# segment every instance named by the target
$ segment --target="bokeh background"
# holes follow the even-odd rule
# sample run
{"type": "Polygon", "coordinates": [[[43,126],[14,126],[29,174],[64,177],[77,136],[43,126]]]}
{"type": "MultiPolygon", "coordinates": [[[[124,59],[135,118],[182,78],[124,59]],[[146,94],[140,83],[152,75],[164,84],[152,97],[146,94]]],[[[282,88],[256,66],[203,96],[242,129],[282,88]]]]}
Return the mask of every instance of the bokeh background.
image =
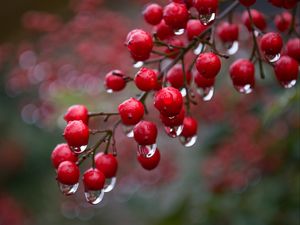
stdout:
{"type": "MultiPolygon", "coordinates": [[[[248,41],[242,26],[241,47],[237,55],[227,62],[223,61],[223,67],[217,83],[215,97],[209,102],[201,102],[191,110],[200,123],[197,144],[192,148],[185,148],[175,139],[167,138],[161,126],[158,142],[162,156],[161,164],[153,172],[144,171],[136,161],[135,151],[136,147],[132,140],[127,139],[120,128],[117,132],[117,143],[119,164],[118,181],[116,188],[97,206],[90,206],[85,202],[82,187],[75,196],[66,197],[59,193],[49,155],[56,144],[63,142],[62,131],[65,125],[62,116],[70,104],[86,104],[91,111],[116,111],[118,103],[139,92],[131,83],[123,93],[106,94],[103,84],[105,73],[112,69],[123,69],[131,78],[136,70],[123,44],[128,31],[137,27],[152,31],[143,21],[141,12],[147,1],[129,0],[53,0],[49,1],[27,0],[10,0],[0,7],[0,105],[0,225],[99,225],[103,224],[174,225],[188,224],[195,225],[299,225],[300,183],[299,161],[300,157],[300,126],[299,85],[288,90],[283,89],[276,81],[271,67],[265,66],[267,78],[261,81],[258,77],[255,92],[247,96],[241,95],[234,90],[228,76],[228,68],[233,59],[245,56],[250,52],[248,41]]],[[[266,12],[272,29],[272,16],[279,11],[264,1],[257,1],[254,7],[266,12]]],[[[146,117],[159,123],[157,114],[150,105],[151,114],[146,117]]],[[[239,7],[234,19],[238,22],[243,8],[239,7]]],[[[104,122],[95,120],[94,126],[106,126],[104,122]]],[[[88,161],[83,167],[90,166],[88,161]]]]}

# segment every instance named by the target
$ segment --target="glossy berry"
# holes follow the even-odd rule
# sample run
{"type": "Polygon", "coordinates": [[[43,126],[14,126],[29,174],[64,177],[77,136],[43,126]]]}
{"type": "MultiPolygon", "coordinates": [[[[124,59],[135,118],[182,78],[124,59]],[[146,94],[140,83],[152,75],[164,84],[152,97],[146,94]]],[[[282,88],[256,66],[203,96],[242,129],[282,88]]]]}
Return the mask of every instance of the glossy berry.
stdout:
{"type": "Polygon", "coordinates": [[[64,133],[63,135],[67,142],[69,146],[74,147],[86,146],[88,144],[89,136],[89,129],[87,125],[80,120],[76,120],[74,121],[70,121],[65,128],[64,133]]]}
{"type": "Polygon", "coordinates": [[[118,166],[118,162],[116,158],[116,157],[111,154],[105,154],[101,152],[102,153],[98,153],[95,157],[95,164],[96,168],[104,174],[106,178],[110,179],[111,178],[115,177],[117,172],[118,166]]]}
{"type": "Polygon", "coordinates": [[[292,17],[291,13],[290,13],[287,11],[284,12],[276,15],[274,21],[275,25],[278,30],[278,31],[283,32],[287,31],[290,27],[292,22],[292,17]]]}
{"type": "Polygon", "coordinates": [[[65,115],[64,116],[64,120],[67,122],[75,120],[80,120],[84,122],[86,124],[88,124],[88,112],[87,108],[83,105],[74,105],[70,107],[69,107],[65,115]]]}
{"type": "Polygon", "coordinates": [[[107,90],[118,91],[120,91],[124,89],[126,85],[125,76],[123,72],[119,70],[113,70],[106,74],[105,79],[105,85],[107,90]]]}
{"type": "Polygon", "coordinates": [[[150,91],[154,89],[155,89],[156,86],[158,81],[157,80],[157,71],[143,67],[136,73],[134,80],[135,83],[138,88],[143,91],[150,91]]]}
{"type": "Polygon", "coordinates": [[[160,40],[164,40],[170,38],[174,36],[174,32],[172,28],[168,25],[166,24],[164,19],[162,19],[162,20],[158,25],[154,27],[154,32],[156,35],[160,40]]]}
{"type": "Polygon", "coordinates": [[[293,58],[299,62],[300,62],[300,38],[295,38],[288,40],[288,41],[285,46],[285,53],[289,56],[293,58]]]}
{"type": "Polygon", "coordinates": [[[275,64],[274,69],[277,80],[284,86],[286,85],[292,81],[297,80],[299,71],[299,66],[298,62],[294,59],[288,56],[282,56],[275,64]]]}
{"type": "Polygon", "coordinates": [[[198,36],[207,29],[208,26],[204,25],[197,19],[190,19],[187,24],[186,29],[186,33],[189,40],[191,40],[196,37],[198,36]]]}
{"type": "Polygon", "coordinates": [[[159,24],[162,19],[163,15],[163,9],[160,5],[153,3],[147,6],[143,12],[143,15],[146,22],[152,25],[156,25],[159,24]]]}
{"type": "Polygon", "coordinates": [[[151,145],[155,143],[156,143],[157,133],[158,132],[157,129],[156,125],[152,122],[148,121],[140,121],[134,128],[133,130],[134,136],[135,141],[140,145],[151,145]]]}
{"type": "Polygon", "coordinates": [[[208,88],[213,87],[215,82],[215,78],[207,78],[203,76],[199,73],[197,72],[195,75],[194,80],[196,85],[200,88],[208,88]]]}
{"type": "Polygon", "coordinates": [[[73,162],[69,161],[65,161],[61,163],[60,163],[57,170],[57,181],[63,184],[68,185],[72,185],[77,184],[79,180],[80,172],[78,166],[73,162]]]}
{"type": "Polygon", "coordinates": [[[291,9],[295,7],[298,1],[299,0],[269,0],[269,2],[275,6],[279,7],[283,7],[287,9],[291,9]]]}
{"type": "Polygon", "coordinates": [[[128,125],[134,125],[138,123],[142,118],[144,114],[144,108],[143,104],[139,101],[133,98],[129,98],[131,99],[126,100],[118,106],[118,110],[120,114],[123,124],[128,125]]]}
{"type": "Polygon", "coordinates": [[[253,6],[251,5],[255,4],[256,0],[239,0],[240,3],[246,7],[253,6]]]}
{"type": "Polygon", "coordinates": [[[97,169],[95,168],[91,168],[84,172],[83,177],[83,181],[85,188],[85,190],[93,190],[95,191],[103,189],[105,182],[105,177],[103,173],[97,169]]]}
{"type": "Polygon", "coordinates": [[[270,32],[263,35],[260,41],[260,46],[262,51],[267,55],[275,55],[279,53],[281,51],[283,44],[281,36],[278,33],[270,32]]]}
{"type": "Polygon", "coordinates": [[[179,114],[182,108],[183,103],[183,99],[181,94],[178,89],[171,87],[165,87],[160,90],[155,94],[154,101],[154,105],[158,110],[159,112],[165,116],[171,117],[176,115],[179,114]]]}
{"type": "Polygon", "coordinates": [[[166,76],[166,79],[169,84],[173,87],[179,89],[183,87],[185,83],[185,78],[188,85],[189,83],[190,85],[191,77],[191,72],[189,71],[185,71],[187,72],[183,73],[182,66],[181,64],[177,64],[171,68],[168,72],[166,76]],[[184,77],[185,75],[186,77],[186,78],[184,77]]]}
{"type": "Polygon", "coordinates": [[[151,170],[155,169],[158,165],[160,161],[160,154],[159,149],[156,149],[155,154],[154,152],[153,156],[148,158],[142,155],[138,155],[137,158],[138,161],[143,168],[147,170],[151,170]]]}
{"type": "Polygon", "coordinates": [[[216,29],[216,32],[221,41],[225,43],[231,43],[238,40],[239,36],[239,29],[238,25],[234,24],[231,24],[227,22],[223,22],[219,24],[216,29]]]}
{"type": "Polygon", "coordinates": [[[133,30],[127,35],[126,42],[127,47],[131,54],[132,58],[136,61],[142,61],[147,60],[150,56],[151,51],[153,47],[153,43],[152,38],[150,34],[140,29],[136,29],[134,30],[133,30]]]}
{"type": "Polygon", "coordinates": [[[59,164],[65,161],[77,162],[77,157],[71,150],[67,144],[63,143],[57,145],[52,152],[51,157],[52,163],[55,168],[58,168],[59,164]]]}
{"type": "Polygon", "coordinates": [[[163,13],[163,17],[165,21],[165,23],[175,30],[181,29],[186,27],[187,22],[189,18],[189,13],[186,6],[183,4],[176,3],[172,2],[165,6],[163,13]]]}
{"type": "Polygon", "coordinates": [[[239,59],[232,63],[229,70],[229,72],[234,86],[241,87],[245,86],[246,85],[254,86],[255,82],[255,68],[252,62],[246,59],[239,59]]]}
{"type": "MultiPolygon", "coordinates": [[[[266,29],[266,20],[263,14],[260,12],[254,9],[251,9],[250,11],[253,21],[254,26],[262,31],[266,29]]],[[[245,26],[246,26],[249,31],[251,31],[251,21],[250,19],[247,11],[244,11],[243,15],[242,13],[242,21],[245,26]]]]}
{"type": "Polygon", "coordinates": [[[180,52],[180,48],[184,47],[184,44],[180,39],[176,38],[172,38],[167,41],[168,46],[169,44],[170,46],[166,48],[165,53],[170,58],[175,59],[178,55],[180,52]]]}
{"type": "Polygon", "coordinates": [[[216,13],[216,12],[218,8],[218,0],[194,0],[194,6],[200,14],[204,15],[207,14],[216,13]]]}
{"type": "Polygon", "coordinates": [[[196,67],[199,73],[203,75],[205,77],[211,79],[217,76],[221,68],[221,61],[217,55],[213,53],[209,52],[207,53],[201,53],[198,57],[196,61],[196,67]]]}
{"type": "Polygon", "coordinates": [[[178,114],[173,117],[163,116],[165,115],[160,114],[160,118],[162,122],[165,126],[172,127],[174,127],[179,126],[183,124],[183,122],[185,115],[185,111],[183,106],[182,108],[179,114],[178,114]]]}
{"type": "Polygon", "coordinates": [[[196,135],[197,134],[198,124],[197,120],[193,119],[195,118],[189,117],[185,117],[183,123],[183,129],[181,135],[182,136],[186,138],[192,137],[196,135]]]}

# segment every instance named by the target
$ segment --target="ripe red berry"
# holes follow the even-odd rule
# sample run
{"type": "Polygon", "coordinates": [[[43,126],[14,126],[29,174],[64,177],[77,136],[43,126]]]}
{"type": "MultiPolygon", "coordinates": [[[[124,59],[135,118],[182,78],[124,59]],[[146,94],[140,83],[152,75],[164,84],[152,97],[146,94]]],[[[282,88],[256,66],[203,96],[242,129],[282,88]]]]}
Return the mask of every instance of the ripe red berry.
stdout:
{"type": "Polygon", "coordinates": [[[183,99],[181,93],[176,89],[172,87],[165,87],[160,90],[155,94],[154,101],[154,105],[158,110],[159,112],[165,116],[171,117],[176,115],[179,114],[182,108],[183,103],[183,99]]]}
{"type": "Polygon", "coordinates": [[[297,4],[299,0],[284,0],[283,5],[284,8],[287,9],[291,9],[295,7],[296,7],[297,4]]]}
{"type": "Polygon", "coordinates": [[[297,61],[294,59],[288,56],[283,56],[275,63],[274,68],[275,74],[277,79],[280,83],[282,85],[286,87],[291,87],[290,84],[290,82],[296,82],[296,81],[298,78],[299,69],[299,65],[297,61]]]}
{"type": "MultiPolygon", "coordinates": [[[[266,21],[264,15],[260,12],[254,9],[251,9],[250,11],[252,18],[254,26],[263,31],[266,27],[266,21]]],[[[247,11],[244,11],[243,15],[242,13],[242,19],[243,23],[247,28],[250,32],[251,30],[251,21],[250,19],[247,11]]]]}
{"type": "Polygon", "coordinates": [[[150,56],[151,51],[153,47],[153,43],[152,38],[150,34],[140,29],[135,29],[128,33],[126,40],[126,44],[128,49],[130,52],[133,59],[137,61],[142,61],[147,60],[150,56]]]}
{"type": "Polygon", "coordinates": [[[197,19],[190,19],[187,24],[186,29],[187,36],[189,40],[191,40],[196,37],[200,35],[202,32],[206,30],[208,26],[204,25],[197,19]]]}
{"type": "Polygon", "coordinates": [[[217,26],[216,31],[217,35],[218,35],[222,42],[226,43],[227,42],[231,43],[237,40],[238,40],[239,34],[239,29],[238,25],[235,24],[231,24],[227,22],[222,22],[217,26]]]}
{"type": "Polygon", "coordinates": [[[147,6],[143,12],[143,15],[146,22],[152,25],[156,25],[159,24],[162,19],[163,15],[163,9],[160,5],[153,3],[147,6]]]}
{"type": "Polygon", "coordinates": [[[251,5],[255,4],[256,0],[239,0],[240,3],[246,7],[253,6],[251,5]]]}
{"type": "Polygon", "coordinates": [[[182,65],[181,64],[177,64],[171,68],[168,72],[166,76],[167,83],[168,82],[169,82],[171,86],[178,89],[183,87],[185,79],[186,79],[187,84],[189,84],[191,80],[191,73],[190,71],[186,71],[186,73],[184,74],[182,69],[182,65]],[[185,74],[186,78],[184,76],[185,74]]]}
{"type": "Polygon", "coordinates": [[[201,88],[206,88],[213,87],[215,82],[215,78],[206,78],[199,73],[197,71],[194,77],[194,80],[197,86],[201,88]]]}
{"type": "Polygon", "coordinates": [[[125,76],[123,72],[119,70],[113,70],[106,74],[105,79],[105,85],[108,91],[109,90],[116,91],[120,91],[124,89],[126,85],[125,76]]]}
{"type": "Polygon", "coordinates": [[[65,161],[77,162],[77,157],[71,150],[67,144],[63,143],[57,145],[52,152],[51,157],[52,162],[54,167],[57,168],[58,168],[59,164],[65,161]]]}
{"type": "Polygon", "coordinates": [[[157,71],[143,67],[136,73],[134,80],[136,85],[140,90],[145,91],[149,91],[154,90],[157,85],[157,71]]]}
{"type": "Polygon", "coordinates": [[[243,87],[246,85],[250,85],[250,87],[253,87],[255,83],[255,68],[252,62],[246,59],[239,59],[232,63],[229,70],[232,81],[234,86],[239,87],[243,87]]]}
{"type": "Polygon", "coordinates": [[[80,120],[86,124],[88,124],[88,112],[87,108],[83,105],[74,105],[70,107],[69,107],[65,115],[64,116],[64,120],[67,122],[75,120],[80,120]]]}
{"type": "Polygon", "coordinates": [[[182,108],[179,114],[178,114],[173,117],[163,116],[165,115],[160,114],[160,118],[162,122],[165,126],[172,127],[174,127],[179,126],[183,124],[183,122],[185,115],[185,111],[183,106],[182,108]]]}
{"type": "Polygon", "coordinates": [[[292,21],[292,16],[290,12],[286,11],[284,12],[276,15],[274,21],[276,27],[280,32],[284,32],[288,30],[290,28],[292,21]]]}
{"type": "Polygon", "coordinates": [[[181,135],[182,136],[186,138],[192,137],[196,135],[197,134],[198,124],[197,120],[193,119],[195,118],[189,117],[185,117],[183,123],[183,129],[181,135]]]}
{"type": "Polygon", "coordinates": [[[152,122],[148,121],[140,121],[134,128],[133,130],[134,136],[135,141],[140,145],[152,145],[152,144],[156,143],[157,133],[157,129],[156,125],[152,122]]]}
{"type": "Polygon", "coordinates": [[[189,13],[185,5],[183,4],[176,3],[172,2],[165,6],[163,13],[163,17],[165,21],[165,23],[171,27],[175,30],[181,29],[186,27],[187,22],[189,18],[189,13]]]}
{"type": "Polygon", "coordinates": [[[134,125],[138,123],[142,118],[144,114],[144,108],[143,104],[139,101],[133,98],[129,98],[131,99],[126,100],[118,106],[118,110],[120,114],[123,124],[128,125],[134,125]]]}
{"type": "Polygon", "coordinates": [[[85,188],[85,190],[93,190],[95,191],[103,189],[105,182],[105,177],[103,173],[97,169],[95,168],[89,168],[83,175],[83,181],[85,188]]]}
{"type": "Polygon", "coordinates": [[[155,25],[154,32],[159,39],[162,40],[163,40],[173,37],[174,35],[173,29],[168,25],[166,24],[164,19],[162,19],[162,20],[156,27],[155,25]]]}
{"type": "Polygon", "coordinates": [[[283,44],[281,36],[277,33],[271,32],[264,34],[261,39],[260,44],[261,50],[267,55],[275,55],[279,53],[281,51],[283,44]]]}
{"type": "Polygon", "coordinates": [[[216,13],[216,12],[218,8],[218,0],[194,0],[194,7],[196,8],[200,15],[210,14],[212,13],[216,13]]]}
{"type": "Polygon", "coordinates": [[[217,76],[221,68],[221,61],[217,55],[213,53],[209,52],[207,53],[201,53],[198,57],[196,63],[196,67],[199,73],[203,75],[205,77],[211,79],[217,76]]]}
{"type": "Polygon", "coordinates": [[[57,170],[57,181],[63,184],[68,185],[72,185],[77,184],[79,180],[80,172],[78,166],[73,162],[69,161],[65,161],[61,163],[60,163],[57,170]]]}
{"type": "Polygon", "coordinates": [[[65,127],[64,134],[63,134],[69,146],[74,147],[86,146],[88,144],[89,136],[89,129],[87,125],[80,120],[76,120],[68,122],[67,126],[65,127]]]}
{"type": "Polygon", "coordinates": [[[110,179],[111,178],[115,177],[117,172],[118,166],[118,162],[116,158],[116,157],[111,154],[105,154],[101,152],[102,153],[98,153],[95,157],[95,164],[96,168],[104,174],[106,178],[110,179]]]}
{"type": "Polygon", "coordinates": [[[288,42],[286,44],[285,49],[285,53],[289,56],[293,58],[299,62],[300,62],[300,38],[295,38],[288,40],[288,42]]]}
{"type": "Polygon", "coordinates": [[[156,149],[156,150],[152,157],[149,157],[149,158],[142,155],[142,154],[137,156],[137,158],[140,164],[143,168],[147,170],[151,170],[155,169],[158,165],[160,161],[160,154],[159,149],[156,149]]]}
{"type": "Polygon", "coordinates": [[[178,55],[180,52],[180,48],[184,47],[184,44],[180,39],[176,38],[172,38],[168,40],[167,43],[170,46],[165,49],[165,54],[168,55],[169,58],[175,59],[178,55]]]}

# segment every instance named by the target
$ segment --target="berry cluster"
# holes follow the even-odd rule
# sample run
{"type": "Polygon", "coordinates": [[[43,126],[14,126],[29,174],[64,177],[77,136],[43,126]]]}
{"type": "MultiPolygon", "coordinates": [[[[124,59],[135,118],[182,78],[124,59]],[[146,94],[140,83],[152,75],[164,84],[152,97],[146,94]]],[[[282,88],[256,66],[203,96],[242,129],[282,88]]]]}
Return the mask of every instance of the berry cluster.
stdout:
{"type": "MultiPolygon", "coordinates": [[[[88,202],[95,204],[100,202],[104,193],[112,190],[116,181],[117,161],[117,150],[115,146],[115,131],[121,123],[128,138],[132,136],[137,144],[137,160],[145,170],[151,170],[157,167],[161,156],[157,146],[158,129],[155,122],[144,119],[149,112],[145,99],[153,92],[153,104],[157,111],[167,134],[172,138],[178,138],[185,147],[192,147],[196,142],[197,138],[198,122],[191,114],[191,106],[197,104],[199,96],[204,102],[213,98],[215,81],[221,70],[222,64],[221,58],[227,59],[239,50],[239,35],[241,27],[233,21],[232,13],[240,4],[246,7],[241,19],[253,42],[253,48],[248,58],[241,58],[236,60],[230,65],[229,72],[233,85],[238,92],[246,94],[251,93],[255,86],[255,63],[258,63],[261,77],[265,78],[263,65],[267,64],[273,67],[277,79],[283,87],[290,88],[295,85],[298,78],[299,68],[299,38],[290,39],[284,48],[284,41],[282,37],[285,33],[298,36],[295,23],[296,19],[296,13],[291,14],[287,11],[280,15],[276,16],[274,22],[279,32],[265,32],[267,28],[267,22],[263,13],[250,8],[256,0],[245,0],[235,1],[218,15],[218,0],[196,0],[192,1],[174,0],[163,7],[157,4],[149,4],[143,12],[144,20],[155,27],[152,35],[148,32],[141,29],[135,29],[129,32],[125,40],[125,44],[134,62],[134,67],[138,69],[134,77],[129,76],[121,70],[114,70],[107,73],[105,77],[105,85],[108,93],[117,92],[123,90],[128,82],[134,82],[135,86],[142,92],[135,97],[127,99],[118,106],[118,112],[110,113],[90,113],[83,105],[74,105],[69,108],[64,118],[67,123],[63,134],[67,144],[57,145],[52,154],[53,165],[57,170],[57,180],[63,193],[72,195],[78,188],[80,173],[78,166],[88,157],[92,157],[93,166],[83,173],[83,182],[85,189],[85,196],[88,202]],[[112,127],[101,130],[94,130],[89,128],[89,119],[96,116],[102,116],[106,122],[112,116],[118,118],[112,127]],[[99,140],[93,145],[88,144],[90,135],[100,135],[99,140]],[[105,143],[104,153],[95,154],[102,143],[105,143]],[[228,22],[221,21],[227,16],[231,17],[228,22]],[[216,44],[216,40],[220,41],[220,49],[216,44]],[[108,153],[111,146],[112,153],[108,153]]],[[[269,1],[274,5],[286,8],[296,7],[297,1],[269,1]]]]}

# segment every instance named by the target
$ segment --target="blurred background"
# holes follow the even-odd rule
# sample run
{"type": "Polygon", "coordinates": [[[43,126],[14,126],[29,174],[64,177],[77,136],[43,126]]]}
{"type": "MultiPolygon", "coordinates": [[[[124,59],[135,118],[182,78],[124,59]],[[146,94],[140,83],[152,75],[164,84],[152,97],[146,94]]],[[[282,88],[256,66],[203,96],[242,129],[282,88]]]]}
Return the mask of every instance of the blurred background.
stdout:
{"type": "MultiPolygon", "coordinates": [[[[265,65],[266,79],[262,80],[257,77],[257,84],[254,92],[246,96],[238,94],[232,86],[228,74],[228,67],[234,58],[247,57],[250,51],[247,37],[242,26],[240,49],[233,59],[223,62],[222,72],[217,81],[215,96],[210,102],[201,102],[192,108],[193,115],[199,119],[198,141],[191,149],[180,145],[178,140],[168,138],[161,126],[158,141],[162,159],[159,166],[153,172],[144,171],[136,161],[136,145],[122,133],[122,129],[117,130],[117,143],[119,166],[117,185],[98,206],[91,206],[85,202],[82,187],[75,196],[65,197],[59,191],[55,178],[55,172],[50,161],[50,153],[56,145],[64,141],[61,135],[64,127],[63,114],[71,104],[84,104],[92,111],[115,112],[119,103],[139,92],[131,83],[123,93],[106,94],[103,84],[104,74],[113,69],[122,69],[132,78],[136,71],[123,43],[129,30],[137,27],[152,31],[144,22],[140,13],[148,1],[129,0],[53,0],[49,1],[27,0],[10,0],[0,7],[0,115],[0,225],[99,225],[103,224],[174,225],[188,224],[195,225],[299,225],[300,183],[299,161],[300,157],[300,99],[299,85],[286,91],[277,83],[271,67],[265,65]]],[[[263,10],[267,15],[272,29],[272,15],[280,11],[263,1],[257,1],[254,7],[263,10]]],[[[150,107],[151,114],[146,117],[159,123],[157,113],[150,107]]],[[[237,23],[243,9],[239,7],[235,16],[237,23]]],[[[94,125],[107,126],[101,121],[94,121],[94,125]]],[[[168,1],[160,1],[163,5],[168,1]]],[[[148,104],[152,106],[150,98],[148,104]]]]}

